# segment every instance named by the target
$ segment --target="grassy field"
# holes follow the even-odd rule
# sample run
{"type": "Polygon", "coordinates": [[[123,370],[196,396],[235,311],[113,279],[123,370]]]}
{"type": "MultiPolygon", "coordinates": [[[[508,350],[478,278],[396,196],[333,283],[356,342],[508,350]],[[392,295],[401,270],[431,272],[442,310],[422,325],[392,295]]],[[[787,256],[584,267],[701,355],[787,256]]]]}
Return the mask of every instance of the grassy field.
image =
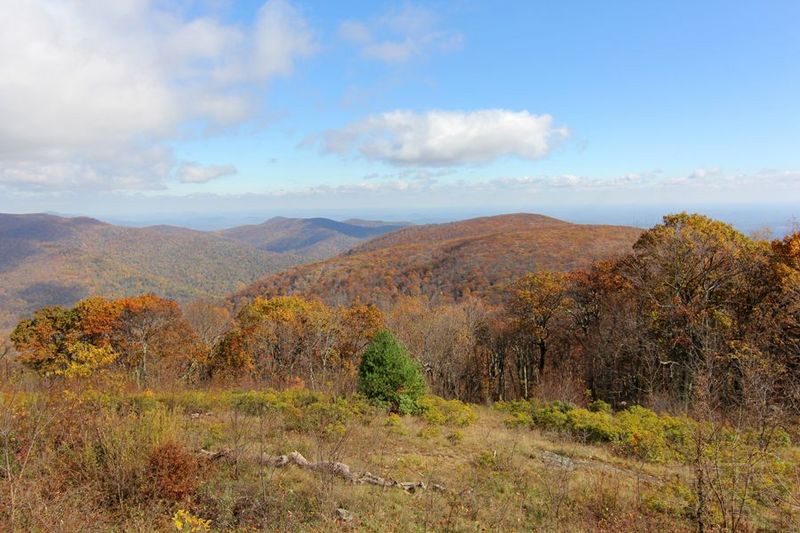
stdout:
{"type": "MultiPolygon", "coordinates": [[[[558,425],[542,424],[542,414],[553,410],[532,408],[532,419],[521,402],[492,408],[428,397],[420,415],[402,417],[376,409],[358,398],[338,399],[300,389],[279,392],[187,391],[171,393],[100,393],[89,390],[60,389],[45,393],[6,392],[2,397],[1,446],[4,479],[0,482],[0,521],[5,529],[23,531],[242,531],[265,530],[298,531],[689,531],[694,529],[693,468],[679,453],[649,453],[650,448],[621,446],[618,436],[606,443],[593,424],[627,427],[626,415],[570,409],[558,425]],[[426,484],[413,490],[348,482],[325,465],[336,461],[345,463],[357,477],[367,472],[385,479],[426,484]],[[297,451],[318,468],[280,465],[280,455],[297,451]]],[[[797,449],[787,444],[772,452],[769,468],[760,470],[745,504],[740,530],[778,531],[797,530],[797,486],[787,482],[797,473],[797,449]]],[[[649,430],[636,426],[625,435],[639,443],[649,430]]],[[[711,523],[722,518],[712,505],[711,523]]]]}

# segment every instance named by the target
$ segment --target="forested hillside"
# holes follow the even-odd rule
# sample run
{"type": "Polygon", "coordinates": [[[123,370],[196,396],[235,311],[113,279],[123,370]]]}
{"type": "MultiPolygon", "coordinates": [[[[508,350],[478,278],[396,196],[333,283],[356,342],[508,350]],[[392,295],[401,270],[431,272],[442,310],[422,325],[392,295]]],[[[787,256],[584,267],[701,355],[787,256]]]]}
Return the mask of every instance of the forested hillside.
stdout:
{"type": "Polygon", "coordinates": [[[517,214],[473,219],[451,223],[409,227],[374,239],[338,257],[322,262],[299,266],[282,273],[258,281],[237,295],[243,299],[259,295],[296,294],[321,298],[329,302],[343,302],[358,299],[365,302],[387,303],[401,296],[425,296],[432,299],[447,300],[459,299],[468,294],[496,295],[495,289],[530,271],[539,270],[567,271],[587,266],[594,260],[612,257],[627,252],[642,230],[629,227],[573,224],[540,215],[517,214]]]}
{"type": "Polygon", "coordinates": [[[395,224],[376,221],[350,220],[341,222],[325,218],[296,218],[274,217],[261,224],[240,226],[219,232],[222,236],[249,244],[263,250],[280,253],[291,253],[310,260],[326,259],[346,251],[364,241],[402,228],[409,224],[395,224]]]}
{"type": "Polygon", "coordinates": [[[45,305],[69,305],[84,297],[95,294],[111,297],[151,292],[181,300],[202,297],[215,297],[240,288],[260,276],[277,271],[297,263],[300,259],[290,254],[279,254],[266,251],[209,233],[168,226],[130,228],[110,225],[90,218],[66,218],[43,214],[0,216],[0,331],[6,330],[21,316],[45,305]]]}

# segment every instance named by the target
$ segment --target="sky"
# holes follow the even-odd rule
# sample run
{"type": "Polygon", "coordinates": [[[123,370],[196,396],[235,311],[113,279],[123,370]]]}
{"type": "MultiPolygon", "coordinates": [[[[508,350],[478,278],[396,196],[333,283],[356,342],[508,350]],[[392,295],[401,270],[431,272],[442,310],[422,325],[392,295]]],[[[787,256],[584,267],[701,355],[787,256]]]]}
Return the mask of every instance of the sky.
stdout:
{"type": "Polygon", "coordinates": [[[233,220],[234,215],[368,214],[381,218],[407,218],[415,213],[485,213],[515,210],[613,214],[622,209],[752,210],[785,218],[795,214],[800,196],[800,3],[795,0],[725,1],[451,1],[447,2],[155,0],[0,0],[0,212],[50,211],[131,220],[200,217],[233,220]]]}

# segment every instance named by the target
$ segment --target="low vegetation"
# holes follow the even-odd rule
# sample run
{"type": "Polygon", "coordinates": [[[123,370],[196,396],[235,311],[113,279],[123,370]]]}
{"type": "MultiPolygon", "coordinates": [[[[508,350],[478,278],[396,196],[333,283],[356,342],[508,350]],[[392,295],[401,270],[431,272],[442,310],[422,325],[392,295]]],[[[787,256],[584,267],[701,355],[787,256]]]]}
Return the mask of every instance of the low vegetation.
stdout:
{"type": "MultiPolygon", "coordinates": [[[[422,399],[418,416],[397,416],[357,396],[347,400],[302,389],[247,391],[217,390],[127,393],[72,386],[56,390],[3,395],[0,449],[4,461],[3,491],[10,496],[0,502],[0,520],[20,530],[50,529],[54,523],[67,530],[149,529],[189,531],[266,529],[279,530],[361,529],[510,530],[556,529],[613,531],[692,530],[696,519],[698,496],[694,467],[697,432],[696,422],[659,415],[640,406],[613,414],[595,405],[590,410],[562,404],[506,403],[492,409],[429,396],[422,399]],[[339,462],[354,470],[419,485],[413,492],[348,482],[329,472],[278,465],[269,459],[294,452],[317,462],[339,462]]],[[[709,484],[709,499],[718,491],[737,523],[768,530],[785,530],[797,526],[797,451],[784,433],[752,464],[752,471],[736,470],[730,463],[745,460],[759,445],[756,436],[728,431],[721,439],[702,443],[702,459],[718,468],[709,484]]],[[[708,503],[708,526],[723,523],[722,505],[708,503]]]]}

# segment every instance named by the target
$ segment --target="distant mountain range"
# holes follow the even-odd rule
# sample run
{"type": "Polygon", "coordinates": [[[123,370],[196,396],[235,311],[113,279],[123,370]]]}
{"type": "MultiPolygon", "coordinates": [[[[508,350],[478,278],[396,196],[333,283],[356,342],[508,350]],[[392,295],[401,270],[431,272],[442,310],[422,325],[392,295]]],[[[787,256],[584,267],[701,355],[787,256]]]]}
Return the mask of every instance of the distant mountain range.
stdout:
{"type": "Polygon", "coordinates": [[[245,287],[256,279],[306,261],[331,257],[371,237],[402,226],[366,221],[337,222],[327,219],[273,219],[263,224],[230,229],[222,232],[203,232],[172,226],[155,226],[140,228],[117,226],[86,217],[67,218],[48,214],[0,214],[0,331],[8,329],[20,317],[46,305],[68,305],[88,295],[97,294],[111,297],[148,292],[152,292],[183,301],[200,297],[220,297],[245,287]]]}
{"type": "Polygon", "coordinates": [[[363,241],[404,227],[409,224],[389,224],[381,222],[352,219],[340,222],[325,218],[295,218],[275,217],[261,224],[240,226],[219,232],[222,236],[249,244],[261,250],[279,253],[292,253],[307,259],[319,260],[334,256],[355,246],[363,241]]]}
{"type": "Polygon", "coordinates": [[[413,226],[379,236],[339,256],[317,263],[301,265],[260,280],[233,297],[238,302],[259,295],[297,294],[321,298],[332,303],[340,303],[357,299],[365,302],[386,303],[402,295],[421,295],[448,300],[458,299],[470,293],[491,296],[495,290],[527,272],[539,270],[567,271],[587,266],[593,261],[628,252],[643,230],[625,226],[590,225],[574,224],[541,215],[515,214],[472,219],[453,223],[413,226]]]}

